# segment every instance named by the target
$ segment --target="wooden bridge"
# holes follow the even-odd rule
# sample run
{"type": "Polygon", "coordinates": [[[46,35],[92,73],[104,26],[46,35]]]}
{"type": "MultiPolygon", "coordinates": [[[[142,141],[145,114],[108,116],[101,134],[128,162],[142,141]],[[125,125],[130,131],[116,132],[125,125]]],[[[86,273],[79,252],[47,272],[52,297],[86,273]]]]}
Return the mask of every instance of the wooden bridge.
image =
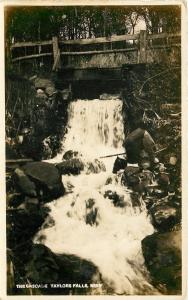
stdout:
{"type": "Polygon", "coordinates": [[[49,62],[53,71],[59,71],[66,76],[66,80],[92,80],[99,77],[103,79],[108,78],[109,72],[114,79],[119,78],[122,66],[122,65],[131,64],[153,63],[180,64],[181,56],[181,38],[180,33],[172,34],[163,33],[157,34],[147,34],[145,30],[141,30],[140,33],[132,35],[113,35],[110,37],[102,37],[90,39],[70,40],[62,40],[55,37],[48,41],[26,42],[16,43],[12,45],[10,49],[11,53],[11,62],[21,64],[27,61],[31,63],[34,62],[42,65],[49,62]]]}

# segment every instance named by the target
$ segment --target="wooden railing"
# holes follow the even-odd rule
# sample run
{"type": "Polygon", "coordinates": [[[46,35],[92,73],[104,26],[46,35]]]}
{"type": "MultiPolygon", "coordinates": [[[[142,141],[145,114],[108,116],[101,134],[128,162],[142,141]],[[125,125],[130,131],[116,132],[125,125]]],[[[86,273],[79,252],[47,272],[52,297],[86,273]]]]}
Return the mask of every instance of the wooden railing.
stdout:
{"type": "Polygon", "coordinates": [[[53,70],[57,69],[59,65],[60,59],[60,55],[69,56],[87,55],[104,54],[119,52],[125,52],[138,51],[139,55],[139,62],[142,63],[146,62],[146,53],[147,49],[152,49],[173,47],[180,46],[181,42],[181,37],[180,33],[170,34],[165,33],[155,34],[147,34],[145,30],[141,30],[140,33],[132,35],[118,35],[120,36],[113,35],[110,37],[103,37],[88,39],[66,40],[62,41],[55,37],[48,41],[26,42],[22,42],[13,44],[10,48],[12,55],[12,62],[15,62],[23,60],[43,57],[48,56],[53,56],[53,70]],[[97,50],[94,49],[90,50],[71,50],[71,47],[78,46],[81,48],[84,46],[88,46],[91,45],[97,45],[110,46],[110,50],[105,48],[97,50]],[[18,49],[24,49],[24,55],[20,55],[16,56],[14,52],[18,49]],[[114,48],[117,42],[121,42],[124,47],[118,48],[114,48]],[[44,47],[48,47],[49,51],[44,53],[44,47]],[[32,51],[31,50],[33,47],[33,53],[28,55],[28,50],[32,51]],[[68,47],[68,50],[61,50],[65,47],[68,47]],[[179,40],[174,42],[173,39],[179,40]],[[161,39],[162,43],[158,43],[161,39]]]}

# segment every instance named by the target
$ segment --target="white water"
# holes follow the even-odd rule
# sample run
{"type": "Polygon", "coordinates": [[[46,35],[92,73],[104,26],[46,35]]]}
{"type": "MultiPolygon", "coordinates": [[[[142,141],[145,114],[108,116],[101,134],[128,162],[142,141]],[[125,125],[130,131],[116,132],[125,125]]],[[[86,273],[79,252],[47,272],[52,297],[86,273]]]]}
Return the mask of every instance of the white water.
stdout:
{"type": "MultiPolygon", "coordinates": [[[[90,261],[97,266],[102,276],[102,281],[111,289],[113,294],[156,294],[155,289],[148,283],[148,275],[144,266],[144,261],[141,248],[141,240],[147,235],[152,234],[154,230],[147,216],[147,212],[143,204],[133,208],[130,197],[130,191],[125,187],[121,185],[117,175],[112,175],[114,158],[103,159],[108,171],[88,175],[83,171],[79,176],[62,176],[63,182],[66,188],[66,194],[62,197],[48,204],[51,210],[50,217],[55,221],[55,225],[47,228],[42,228],[35,238],[35,242],[41,242],[41,237],[43,237],[42,242],[54,252],[59,253],[73,254],[90,261]],[[108,190],[115,191],[122,199],[124,203],[124,207],[115,207],[110,199],[104,197],[104,193],[108,190]],[[93,223],[87,224],[88,216],[92,214],[96,214],[93,223]],[[111,184],[106,184],[107,179],[110,175],[112,179],[111,184]],[[93,201],[93,206],[89,206],[90,201],[93,201]]],[[[68,130],[65,138],[63,142],[64,147],[63,152],[70,150],[76,150],[82,153],[84,158],[91,160],[101,156],[120,152],[124,152],[122,145],[124,137],[123,131],[122,108],[122,104],[120,100],[94,100],[90,101],[82,100],[70,103],[68,130]]],[[[62,160],[62,153],[56,157],[55,161],[62,160]]],[[[98,295],[105,291],[97,290],[98,295]]]]}

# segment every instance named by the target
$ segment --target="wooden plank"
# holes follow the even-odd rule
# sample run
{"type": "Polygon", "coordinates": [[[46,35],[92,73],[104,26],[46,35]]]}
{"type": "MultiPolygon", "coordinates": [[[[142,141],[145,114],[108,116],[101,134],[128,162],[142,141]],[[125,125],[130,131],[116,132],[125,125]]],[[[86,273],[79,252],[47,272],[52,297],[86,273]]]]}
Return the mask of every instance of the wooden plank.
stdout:
{"type": "MultiPolygon", "coordinates": [[[[107,43],[116,42],[120,41],[129,40],[134,40],[139,39],[139,34],[129,35],[130,34],[126,35],[112,36],[109,38],[103,37],[91,39],[86,39],[70,40],[60,41],[60,44],[74,45],[77,44],[84,45],[88,44],[107,43]]],[[[52,44],[52,40],[47,40],[45,41],[23,42],[18,42],[10,46],[10,49],[21,47],[32,47],[40,45],[42,46],[45,45],[50,45],[52,44]]],[[[179,33],[171,34],[165,33],[161,33],[159,34],[149,34],[147,37],[147,39],[157,39],[169,37],[179,37],[182,35],[179,33]]]]}
{"type": "Polygon", "coordinates": [[[12,50],[13,48],[24,47],[32,47],[40,45],[42,46],[45,45],[50,45],[52,44],[52,40],[47,40],[49,41],[43,41],[27,42],[19,42],[12,45],[11,45],[10,49],[12,50]]]}
{"type": "Polygon", "coordinates": [[[58,52],[55,58],[53,66],[52,71],[56,71],[57,70],[60,68],[60,52],[58,48],[58,52]]]}
{"type": "Polygon", "coordinates": [[[139,34],[130,35],[128,34],[129,35],[124,35],[112,36],[108,38],[104,37],[95,38],[89,39],[84,39],[70,40],[60,41],[59,43],[62,45],[84,45],[93,44],[108,43],[122,41],[130,40],[134,40],[139,39],[139,34]]]}
{"type": "Polygon", "coordinates": [[[169,33],[162,33],[158,34],[151,34],[147,35],[147,40],[156,39],[166,38],[175,37],[181,37],[181,34],[179,33],[167,34],[169,33]]]}
{"type": "Polygon", "coordinates": [[[179,44],[164,45],[154,45],[147,47],[147,50],[164,49],[169,49],[175,47],[180,48],[181,46],[180,42],[179,44]]]}
{"type": "Polygon", "coordinates": [[[12,62],[14,62],[22,60],[36,58],[46,56],[51,56],[54,54],[52,53],[42,53],[40,54],[36,54],[25,56],[14,58],[13,57],[12,62]]]}
{"type": "Polygon", "coordinates": [[[139,63],[145,63],[146,61],[146,51],[147,43],[146,36],[146,32],[145,30],[141,30],[140,33],[140,42],[139,57],[139,63]]]}
{"type": "Polygon", "coordinates": [[[52,38],[53,46],[53,52],[54,62],[52,70],[55,71],[59,68],[60,68],[60,51],[58,43],[58,38],[59,37],[55,36],[52,38]]]}
{"type": "Polygon", "coordinates": [[[73,52],[61,52],[61,54],[67,56],[72,55],[72,56],[76,55],[74,56],[81,55],[85,55],[100,54],[111,53],[126,52],[130,52],[139,50],[135,47],[133,48],[121,49],[105,50],[93,51],[89,51],[73,52]]]}

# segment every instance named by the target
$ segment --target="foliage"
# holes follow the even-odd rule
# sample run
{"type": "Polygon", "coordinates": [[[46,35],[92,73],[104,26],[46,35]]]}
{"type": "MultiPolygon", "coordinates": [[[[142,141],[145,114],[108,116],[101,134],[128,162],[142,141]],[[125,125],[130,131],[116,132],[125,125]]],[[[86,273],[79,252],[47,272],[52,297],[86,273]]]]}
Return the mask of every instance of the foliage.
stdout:
{"type": "Polygon", "coordinates": [[[147,31],[151,33],[166,32],[175,32],[180,30],[180,7],[176,5],[172,6],[117,6],[116,7],[106,6],[97,7],[93,6],[61,7],[63,6],[55,7],[51,6],[45,7],[26,7],[22,6],[18,7],[10,7],[5,9],[6,33],[6,39],[8,43],[24,41],[42,40],[49,39],[54,35],[60,36],[64,39],[72,39],[89,38],[103,36],[110,36],[114,34],[121,34],[132,33],[134,34],[136,26],[141,19],[145,22],[147,31]]]}

